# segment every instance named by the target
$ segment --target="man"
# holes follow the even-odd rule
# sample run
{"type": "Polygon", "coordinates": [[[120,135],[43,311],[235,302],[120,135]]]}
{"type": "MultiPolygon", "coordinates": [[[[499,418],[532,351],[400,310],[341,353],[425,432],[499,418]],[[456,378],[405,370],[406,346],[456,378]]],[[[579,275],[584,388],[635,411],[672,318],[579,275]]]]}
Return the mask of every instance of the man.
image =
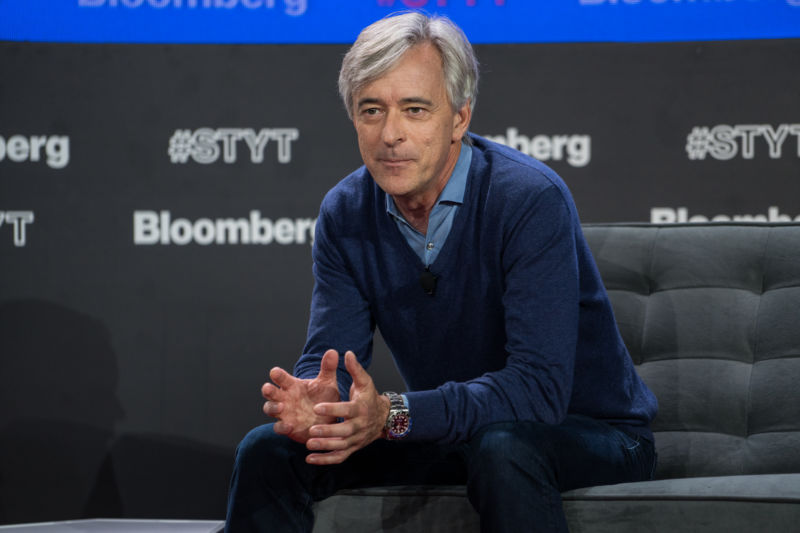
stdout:
{"type": "Polygon", "coordinates": [[[655,462],[650,425],[657,401],[637,376],[616,327],[608,298],[581,231],[577,214],[566,186],[552,170],[525,155],[467,133],[477,92],[477,64],[465,35],[447,19],[407,12],[367,26],[344,59],[339,80],[340,92],[356,130],[364,165],[332,189],[322,202],[313,252],[315,281],[307,343],[292,375],[276,367],[263,387],[264,411],[278,422],[255,429],[239,445],[231,487],[227,524],[228,531],[310,531],[313,525],[312,503],[346,487],[401,484],[467,484],[470,501],[480,514],[482,531],[566,531],[559,492],[582,486],[650,479],[655,462]],[[378,394],[367,371],[375,325],[381,331],[409,388],[405,395],[378,394]]]}

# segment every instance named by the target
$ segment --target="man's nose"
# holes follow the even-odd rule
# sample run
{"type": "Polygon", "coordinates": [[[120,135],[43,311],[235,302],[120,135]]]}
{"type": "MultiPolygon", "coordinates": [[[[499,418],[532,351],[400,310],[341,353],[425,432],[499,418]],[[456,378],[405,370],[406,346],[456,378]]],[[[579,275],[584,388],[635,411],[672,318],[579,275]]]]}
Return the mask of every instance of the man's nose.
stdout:
{"type": "Polygon", "coordinates": [[[405,130],[403,122],[399,112],[390,110],[386,116],[382,131],[383,141],[387,146],[393,146],[396,144],[405,140],[405,130]]]}

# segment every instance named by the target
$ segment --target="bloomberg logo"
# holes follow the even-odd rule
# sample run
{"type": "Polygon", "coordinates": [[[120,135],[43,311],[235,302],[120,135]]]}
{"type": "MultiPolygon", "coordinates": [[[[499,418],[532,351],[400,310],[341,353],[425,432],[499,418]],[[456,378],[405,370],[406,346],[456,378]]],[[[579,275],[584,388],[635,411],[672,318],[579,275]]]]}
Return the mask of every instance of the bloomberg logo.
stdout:
{"type": "MultiPolygon", "coordinates": [[[[240,6],[247,9],[275,9],[276,0],[78,0],[78,6],[95,8],[106,6],[110,8],[115,8],[121,6],[134,9],[144,6],[157,9],[172,8],[187,8],[194,9],[198,8],[209,9],[233,9],[240,6]]],[[[291,16],[301,16],[307,11],[307,0],[283,0],[284,12],[291,16]]]]}
{"type": "Polygon", "coordinates": [[[741,153],[741,157],[745,159],[754,159],[757,149],[768,148],[769,157],[773,159],[782,158],[785,147],[791,153],[792,143],[786,146],[786,142],[792,136],[796,137],[796,155],[800,158],[800,124],[780,124],[776,127],[766,124],[741,124],[733,126],[722,124],[711,127],[699,126],[693,127],[687,137],[686,146],[687,155],[690,160],[704,160],[707,155],[718,160],[729,160],[741,153]],[[756,139],[761,139],[764,141],[757,144],[756,139]]]}
{"type": "Polygon", "coordinates": [[[169,141],[168,154],[172,163],[186,163],[190,157],[196,162],[202,164],[210,164],[216,162],[221,154],[225,163],[235,163],[238,157],[237,148],[239,141],[244,141],[244,145],[249,149],[251,163],[263,163],[265,149],[270,140],[275,141],[277,162],[285,164],[292,161],[291,144],[299,138],[299,130],[295,128],[262,128],[257,134],[253,128],[201,128],[194,131],[186,129],[176,129],[169,141]]]}
{"type": "Polygon", "coordinates": [[[778,206],[770,206],[766,214],[762,213],[756,214],[736,214],[732,215],[724,214],[719,214],[711,216],[700,214],[690,214],[688,207],[679,207],[675,208],[667,207],[653,207],[650,211],[650,223],[689,223],[724,222],[734,221],[739,222],[800,222],[800,215],[793,216],[788,214],[782,213],[778,206]]]}
{"type": "Polygon", "coordinates": [[[7,140],[0,136],[0,163],[6,158],[13,162],[38,162],[44,159],[47,165],[54,169],[62,169],[68,165],[70,158],[70,140],[68,136],[51,135],[53,136],[37,135],[24,136],[20,135],[11,135],[7,140]]]}
{"type": "Polygon", "coordinates": [[[560,161],[565,159],[567,163],[575,167],[584,167],[591,161],[591,137],[587,135],[536,135],[532,137],[521,135],[516,127],[508,127],[505,135],[483,135],[490,140],[508,146],[542,161],[560,161]]]}
{"type": "Polygon", "coordinates": [[[33,223],[35,218],[33,211],[0,211],[0,228],[5,224],[12,227],[13,238],[14,246],[19,247],[25,247],[27,242],[26,229],[27,225],[33,223]]]}
{"type": "Polygon", "coordinates": [[[199,218],[193,221],[185,218],[172,218],[172,213],[167,210],[156,211],[138,210],[133,212],[133,237],[135,245],[177,245],[182,246],[194,243],[202,246],[215,245],[266,245],[275,243],[283,245],[313,243],[316,219],[308,218],[279,218],[275,220],[262,217],[259,210],[251,210],[248,217],[234,218],[199,218]]]}

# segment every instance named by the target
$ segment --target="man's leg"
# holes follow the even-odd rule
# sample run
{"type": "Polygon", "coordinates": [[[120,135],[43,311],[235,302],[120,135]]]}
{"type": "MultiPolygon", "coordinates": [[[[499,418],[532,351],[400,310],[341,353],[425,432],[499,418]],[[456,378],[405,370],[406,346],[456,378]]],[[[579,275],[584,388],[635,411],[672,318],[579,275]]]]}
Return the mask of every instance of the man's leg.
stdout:
{"type": "Polygon", "coordinates": [[[314,466],[304,462],[308,451],[304,446],[274,432],[271,424],[253,429],[243,440],[237,450],[229,495],[226,531],[232,533],[267,531],[275,533],[288,532],[310,532],[313,527],[312,503],[332,495],[339,489],[372,486],[383,486],[405,484],[466,484],[466,470],[462,455],[456,449],[429,444],[377,441],[357,452],[340,465],[314,466]]]}
{"type": "Polygon", "coordinates": [[[645,480],[651,478],[655,461],[652,443],[629,435],[607,424],[586,417],[570,416],[563,424],[556,426],[528,422],[495,424],[482,429],[471,441],[468,448],[468,494],[472,504],[480,514],[482,531],[497,533],[516,531],[566,532],[567,528],[560,495],[562,491],[588,486],[645,480]]]}
{"type": "Polygon", "coordinates": [[[237,448],[229,493],[225,532],[288,531],[310,531],[313,525],[311,488],[313,475],[311,470],[305,466],[304,458],[307,452],[304,446],[274,432],[272,423],[255,428],[246,435],[237,448]]]}

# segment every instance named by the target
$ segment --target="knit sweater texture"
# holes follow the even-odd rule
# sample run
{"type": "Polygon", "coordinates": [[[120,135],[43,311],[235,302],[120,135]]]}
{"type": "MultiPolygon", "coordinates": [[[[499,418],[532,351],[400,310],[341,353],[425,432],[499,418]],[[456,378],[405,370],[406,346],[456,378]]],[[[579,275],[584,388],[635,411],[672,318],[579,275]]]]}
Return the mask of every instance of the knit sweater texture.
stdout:
{"type": "MultiPolygon", "coordinates": [[[[656,399],[638,376],[617,328],[610,302],[582,231],[575,205],[565,184],[551,168],[512,149],[471,134],[473,154],[464,199],[445,243],[430,269],[438,278],[433,297],[421,288],[419,278],[424,267],[386,211],[386,196],[363,166],[336,185],[322,201],[313,250],[314,285],[306,346],[293,371],[297,377],[313,378],[319,371],[321,357],[327,349],[352,350],[366,369],[370,366],[374,328],[378,326],[406,384],[412,427],[407,439],[448,443],[465,441],[489,423],[512,421],[535,421],[558,425],[568,413],[600,419],[651,439],[650,424],[657,410],[656,399]]],[[[341,357],[338,377],[341,396],[347,399],[351,380],[341,357]]]]}

